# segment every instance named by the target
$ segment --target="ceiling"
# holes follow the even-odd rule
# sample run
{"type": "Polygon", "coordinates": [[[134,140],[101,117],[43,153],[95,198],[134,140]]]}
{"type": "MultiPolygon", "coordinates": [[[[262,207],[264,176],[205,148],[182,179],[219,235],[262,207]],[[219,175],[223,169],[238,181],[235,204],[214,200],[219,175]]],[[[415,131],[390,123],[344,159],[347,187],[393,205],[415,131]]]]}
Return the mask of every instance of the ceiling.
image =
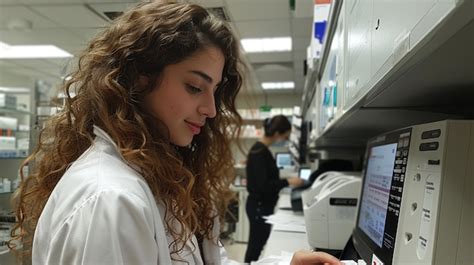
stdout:
{"type": "MultiPolygon", "coordinates": [[[[241,38],[278,37],[292,36],[292,52],[255,53],[246,55],[246,61],[250,67],[250,84],[244,91],[250,94],[282,94],[301,95],[304,83],[303,68],[306,55],[306,49],[310,41],[312,18],[312,9],[313,0],[296,0],[295,10],[290,10],[290,0],[191,0],[206,7],[223,7],[237,36],[241,38]],[[295,81],[295,89],[288,91],[262,91],[260,82],[277,82],[279,81],[295,81]]],[[[139,1],[129,0],[0,0],[0,41],[12,45],[41,44],[53,44],[73,54],[77,54],[98,31],[109,23],[103,12],[110,11],[121,11],[139,1]]],[[[0,59],[0,85],[2,76],[10,74],[25,76],[35,79],[52,80],[59,80],[68,70],[67,66],[70,59],[0,59]]]]}

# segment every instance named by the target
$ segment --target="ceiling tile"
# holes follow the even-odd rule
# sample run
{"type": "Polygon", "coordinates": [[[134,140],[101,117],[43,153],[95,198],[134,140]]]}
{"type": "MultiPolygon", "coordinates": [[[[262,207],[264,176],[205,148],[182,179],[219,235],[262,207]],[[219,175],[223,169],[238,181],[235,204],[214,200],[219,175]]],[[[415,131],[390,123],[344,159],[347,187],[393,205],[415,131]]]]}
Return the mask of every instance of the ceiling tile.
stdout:
{"type": "Polygon", "coordinates": [[[260,20],[290,18],[289,1],[287,0],[257,0],[259,1],[251,0],[226,0],[227,5],[233,19],[238,22],[248,20],[260,20]]]}
{"type": "Polygon", "coordinates": [[[29,68],[42,68],[46,69],[57,68],[57,65],[54,64],[48,61],[41,59],[10,59],[12,65],[29,68]]]}
{"type": "Polygon", "coordinates": [[[83,39],[80,38],[64,29],[56,28],[58,29],[38,29],[30,31],[18,31],[0,30],[0,40],[8,44],[13,45],[25,45],[29,44],[34,45],[43,45],[50,44],[60,46],[66,44],[76,44],[84,42],[83,39]]]}
{"type": "Polygon", "coordinates": [[[260,82],[273,82],[290,81],[294,81],[294,76],[292,68],[291,70],[268,71],[257,72],[257,76],[260,82]]]}
{"type": "Polygon", "coordinates": [[[254,68],[256,72],[273,71],[285,71],[292,70],[292,63],[266,63],[262,64],[253,64],[254,68]]]}
{"type": "Polygon", "coordinates": [[[79,36],[87,43],[94,37],[99,33],[105,29],[106,28],[73,28],[75,29],[71,29],[70,32],[76,34],[74,35],[79,36]]]}
{"type": "Polygon", "coordinates": [[[20,2],[24,4],[31,5],[45,5],[58,4],[62,4],[66,3],[71,4],[82,4],[83,0],[17,0],[20,2]]]}
{"type": "Polygon", "coordinates": [[[226,4],[224,0],[194,0],[192,2],[205,7],[225,7],[226,4]]]}
{"type": "MultiPolygon", "coordinates": [[[[142,0],[82,0],[83,2],[88,3],[121,3],[138,3],[144,1],[142,0]]],[[[145,0],[148,1],[152,1],[150,0],[145,0]]],[[[64,2],[64,1],[65,0],[61,1],[64,2]]]]}
{"type": "Polygon", "coordinates": [[[102,27],[108,23],[106,20],[99,16],[89,9],[84,5],[47,5],[49,6],[41,5],[42,6],[33,5],[32,8],[44,16],[49,18],[58,24],[65,27],[74,28],[79,28],[84,27],[89,28],[98,27],[102,27]]]}
{"type": "Polygon", "coordinates": [[[124,1],[125,2],[117,3],[92,3],[88,5],[89,7],[97,13],[102,15],[105,16],[104,12],[122,12],[136,5],[136,2],[124,1]]]}
{"type": "Polygon", "coordinates": [[[24,6],[2,6],[0,9],[0,29],[4,30],[9,29],[16,30],[21,29],[24,27],[28,27],[28,22],[31,23],[31,29],[52,28],[58,26],[50,20],[34,12],[28,8],[24,6]]]}
{"type": "Polygon", "coordinates": [[[0,0],[0,5],[18,5],[18,0],[0,0]]]}
{"type": "Polygon", "coordinates": [[[292,60],[292,53],[290,52],[270,52],[268,53],[255,53],[247,54],[248,58],[251,63],[262,63],[281,62],[291,62],[292,60]]]}
{"type": "Polygon", "coordinates": [[[284,20],[285,19],[280,19],[276,20],[259,20],[240,22],[234,22],[239,31],[242,38],[251,38],[274,37],[280,37],[291,36],[290,29],[290,24],[288,19],[284,20]]]}
{"type": "Polygon", "coordinates": [[[4,67],[8,68],[9,67],[15,67],[17,66],[10,61],[12,60],[8,60],[0,59],[0,67],[4,67]]]}

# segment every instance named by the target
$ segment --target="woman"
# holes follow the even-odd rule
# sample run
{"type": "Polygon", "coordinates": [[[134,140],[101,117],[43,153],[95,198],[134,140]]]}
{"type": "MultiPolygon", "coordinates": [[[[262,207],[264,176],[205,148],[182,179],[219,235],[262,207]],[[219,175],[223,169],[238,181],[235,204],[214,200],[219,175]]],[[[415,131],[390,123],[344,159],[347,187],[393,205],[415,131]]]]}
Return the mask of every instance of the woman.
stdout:
{"type": "Polygon", "coordinates": [[[288,140],[291,130],[291,124],[285,116],[278,115],[270,119],[264,120],[264,134],[263,138],[252,146],[248,154],[246,168],[248,197],[246,205],[246,210],[249,220],[250,227],[248,244],[245,256],[245,262],[250,262],[258,259],[271,231],[271,225],[266,223],[263,217],[273,214],[279,195],[280,190],[288,185],[295,186],[299,186],[303,184],[302,180],[296,177],[284,179],[280,179],[279,174],[279,170],[276,165],[276,162],[269,148],[273,144],[279,142],[288,140]]]}
{"type": "MultiPolygon", "coordinates": [[[[41,133],[38,148],[24,163],[35,162],[35,171],[22,181],[17,197],[17,223],[10,246],[15,249],[14,240],[22,242],[25,250],[32,248],[32,264],[219,264],[225,260],[219,240],[219,217],[223,216],[227,203],[232,196],[229,187],[232,180],[232,159],[229,144],[231,136],[227,129],[232,124],[240,124],[240,118],[236,111],[235,100],[242,82],[238,41],[224,23],[214,18],[204,9],[196,5],[177,3],[152,2],[141,4],[125,13],[94,39],[80,57],[78,68],[63,88],[67,97],[63,112],[52,118],[41,133]]],[[[309,258],[321,258],[321,255],[311,254],[309,258]]]]}

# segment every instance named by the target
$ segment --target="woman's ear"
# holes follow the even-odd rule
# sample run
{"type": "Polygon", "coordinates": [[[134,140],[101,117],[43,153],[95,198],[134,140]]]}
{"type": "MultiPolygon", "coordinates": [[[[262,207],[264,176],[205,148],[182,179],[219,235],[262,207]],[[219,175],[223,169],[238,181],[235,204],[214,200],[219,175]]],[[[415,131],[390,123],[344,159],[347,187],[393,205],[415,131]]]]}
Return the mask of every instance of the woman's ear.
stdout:
{"type": "Polygon", "coordinates": [[[148,86],[150,81],[150,77],[145,75],[139,75],[138,82],[140,87],[146,87],[148,86]]]}

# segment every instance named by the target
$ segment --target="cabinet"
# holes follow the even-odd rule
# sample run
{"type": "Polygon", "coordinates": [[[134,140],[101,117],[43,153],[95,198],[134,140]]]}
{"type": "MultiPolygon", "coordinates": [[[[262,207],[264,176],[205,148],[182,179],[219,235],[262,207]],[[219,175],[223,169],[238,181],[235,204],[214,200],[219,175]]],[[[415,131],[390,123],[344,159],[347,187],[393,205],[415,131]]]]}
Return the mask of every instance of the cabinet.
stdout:
{"type": "Polygon", "coordinates": [[[360,95],[369,80],[370,75],[371,63],[370,57],[372,16],[373,0],[351,0],[344,3],[343,8],[339,12],[345,12],[345,16],[347,19],[347,63],[345,64],[347,76],[345,85],[344,96],[344,109],[347,110],[350,106],[360,95]]]}
{"type": "Polygon", "coordinates": [[[289,139],[289,150],[292,155],[293,159],[298,166],[303,165],[306,163],[307,146],[308,132],[310,130],[308,122],[303,121],[302,117],[298,114],[294,114],[291,121],[292,127],[291,133],[289,139]]]}
{"type": "MultiPolygon", "coordinates": [[[[321,79],[318,86],[320,87],[319,92],[319,114],[320,112],[317,130],[320,132],[334,119],[342,114],[343,98],[341,92],[347,91],[345,89],[345,74],[346,70],[344,69],[346,57],[347,37],[345,29],[346,26],[345,13],[341,12],[337,21],[334,35],[331,40],[332,45],[328,46],[329,50],[326,62],[325,67],[322,71],[321,79]]],[[[344,9],[345,6],[343,2],[341,9],[344,9]]]]}
{"type": "Polygon", "coordinates": [[[316,91],[312,102],[304,102],[303,106],[313,106],[303,113],[305,119],[319,125],[319,130],[315,131],[313,126],[312,138],[316,149],[327,150],[332,148],[355,149],[363,149],[367,139],[380,133],[407,126],[447,119],[474,119],[474,105],[472,104],[474,80],[474,21],[474,1],[470,0],[417,1],[413,0],[399,1],[349,0],[344,2],[338,10],[334,9],[330,17],[339,23],[329,22],[328,38],[324,44],[322,58],[318,68],[322,71],[315,83],[316,91]],[[324,102],[324,88],[332,70],[330,64],[335,50],[333,46],[337,46],[337,54],[342,60],[344,71],[339,72],[345,85],[341,86],[337,85],[337,93],[343,95],[343,110],[326,123],[320,123],[325,114],[321,108],[324,102]],[[341,50],[340,41],[336,41],[338,30],[342,25],[344,33],[339,35],[346,39],[346,48],[341,50]]]}
{"type": "MultiPolygon", "coordinates": [[[[50,83],[39,80],[34,83],[34,88],[0,88],[0,98],[3,93],[8,100],[8,104],[0,104],[0,137],[6,137],[7,141],[3,142],[0,146],[0,264],[15,264],[16,258],[8,249],[4,241],[10,240],[10,229],[15,220],[11,207],[10,201],[14,191],[19,186],[19,170],[20,166],[27,156],[31,153],[32,149],[36,144],[36,140],[39,132],[38,128],[43,127],[43,122],[49,118],[51,114],[54,114],[57,107],[51,104],[51,96],[55,91],[55,87],[50,83]]],[[[28,167],[25,167],[23,172],[25,176],[28,175],[28,167]]]]}
{"type": "Polygon", "coordinates": [[[20,165],[29,153],[30,131],[30,125],[34,115],[31,111],[31,95],[29,89],[4,88],[0,90],[1,103],[0,104],[0,200],[0,264],[11,264],[15,258],[9,252],[6,243],[10,238],[10,231],[11,227],[15,221],[10,205],[10,199],[13,192],[19,185],[19,175],[18,173],[20,165]]]}
{"type": "Polygon", "coordinates": [[[425,1],[406,0],[402,1],[374,1],[373,6],[373,15],[371,31],[372,32],[371,61],[371,78],[376,82],[386,74],[410,49],[410,47],[414,47],[429,31],[433,30],[437,23],[450,13],[455,6],[454,1],[441,1],[429,0],[425,1]]]}

